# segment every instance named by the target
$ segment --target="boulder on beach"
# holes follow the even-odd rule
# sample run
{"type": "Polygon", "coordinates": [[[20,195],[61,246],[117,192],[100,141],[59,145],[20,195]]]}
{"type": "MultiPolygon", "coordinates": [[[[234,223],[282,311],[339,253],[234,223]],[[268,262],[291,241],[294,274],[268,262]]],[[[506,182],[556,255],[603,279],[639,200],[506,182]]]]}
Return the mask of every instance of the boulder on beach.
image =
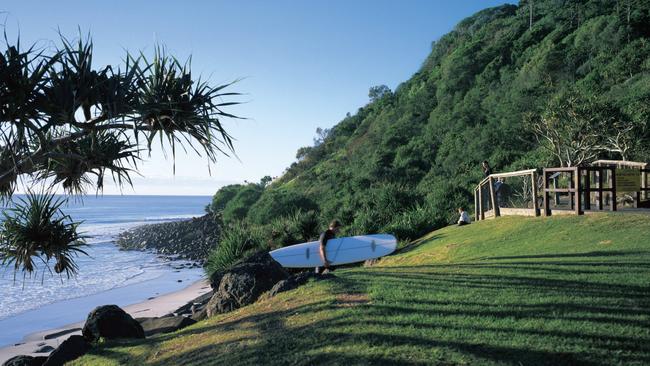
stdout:
{"type": "Polygon", "coordinates": [[[72,335],[58,346],[49,356],[43,365],[44,366],[61,366],[68,362],[76,359],[82,356],[90,349],[90,345],[82,335],[72,335]]]}
{"type": "Polygon", "coordinates": [[[238,308],[252,303],[258,299],[260,295],[269,290],[278,282],[288,278],[290,274],[265,251],[260,251],[248,257],[231,268],[221,276],[218,287],[214,294],[206,306],[206,312],[208,317],[221,313],[228,312],[238,308]]]}
{"type": "Polygon", "coordinates": [[[164,317],[158,317],[138,318],[137,320],[140,324],[145,332],[145,336],[148,336],[161,333],[167,333],[175,331],[196,323],[196,320],[183,316],[168,316],[164,317]]]}
{"type": "Polygon", "coordinates": [[[90,342],[96,341],[101,337],[109,339],[124,338],[145,338],[144,330],[140,324],[122,309],[115,305],[104,305],[96,308],[90,312],[82,330],[83,337],[90,342]]]}
{"type": "Polygon", "coordinates": [[[47,359],[47,357],[40,356],[36,357],[25,355],[20,355],[11,358],[4,362],[1,366],[42,366],[47,359]]]}

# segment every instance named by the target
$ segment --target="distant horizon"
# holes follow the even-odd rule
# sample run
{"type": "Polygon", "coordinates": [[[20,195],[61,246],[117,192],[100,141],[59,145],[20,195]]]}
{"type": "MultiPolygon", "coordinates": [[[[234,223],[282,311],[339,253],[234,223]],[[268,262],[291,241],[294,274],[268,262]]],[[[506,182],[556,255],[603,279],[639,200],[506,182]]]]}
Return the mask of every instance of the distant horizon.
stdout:
{"type": "MultiPolygon", "coordinates": [[[[184,60],[191,56],[193,72],[216,85],[244,78],[227,90],[245,94],[237,100],[246,103],[228,107],[227,112],[247,118],[243,120],[223,120],[224,127],[234,137],[236,156],[218,156],[209,173],[206,159],[177,150],[175,177],[172,164],[158,147],[138,167],[137,172],[152,179],[134,179],[134,194],[174,195],[176,191],[184,195],[211,195],[226,182],[258,181],[263,175],[278,176],[296,160],[296,150],[311,145],[317,127],[330,128],[368,103],[369,87],[384,84],[393,90],[416,73],[431,51],[431,44],[450,31],[462,20],[483,9],[513,2],[505,0],[460,0],[449,4],[420,0],[403,3],[364,0],[356,1],[301,2],[280,0],[273,3],[255,0],[243,2],[199,1],[188,4],[161,0],[154,8],[145,2],[114,1],[109,8],[102,3],[71,0],[63,7],[59,3],[9,0],[0,4],[4,30],[10,43],[20,34],[21,44],[49,47],[57,40],[59,33],[72,39],[89,33],[94,43],[93,64],[98,67],[105,65],[120,65],[126,51],[151,53],[155,44],[163,44],[177,59],[184,60]],[[179,177],[187,177],[180,185],[179,177]]],[[[122,194],[107,178],[105,189],[107,193],[122,194]]]]}

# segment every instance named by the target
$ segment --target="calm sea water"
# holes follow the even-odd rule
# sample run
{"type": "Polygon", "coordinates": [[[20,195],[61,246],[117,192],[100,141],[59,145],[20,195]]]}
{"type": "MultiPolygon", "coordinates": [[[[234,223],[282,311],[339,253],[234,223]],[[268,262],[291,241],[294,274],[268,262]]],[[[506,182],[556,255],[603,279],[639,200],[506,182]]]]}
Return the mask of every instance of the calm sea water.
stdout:
{"type": "MultiPolygon", "coordinates": [[[[207,196],[87,196],[81,200],[69,200],[63,211],[77,221],[84,221],[80,230],[93,237],[86,241],[90,244],[87,250],[89,256],[78,256],[79,273],[76,278],[70,279],[56,275],[52,277],[43,266],[39,266],[36,275],[24,280],[22,274],[18,273],[15,280],[13,268],[0,267],[0,321],[43,306],[75,298],[82,297],[142,282],[154,280],[174,271],[178,262],[169,262],[152,253],[133,251],[120,251],[114,243],[115,236],[125,230],[139,225],[184,219],[202,215],[205,206],[211,199],[207,196]]],[[[187,269],[185,274],[198,280],[202,274],[202,269],[187,269]]]]}

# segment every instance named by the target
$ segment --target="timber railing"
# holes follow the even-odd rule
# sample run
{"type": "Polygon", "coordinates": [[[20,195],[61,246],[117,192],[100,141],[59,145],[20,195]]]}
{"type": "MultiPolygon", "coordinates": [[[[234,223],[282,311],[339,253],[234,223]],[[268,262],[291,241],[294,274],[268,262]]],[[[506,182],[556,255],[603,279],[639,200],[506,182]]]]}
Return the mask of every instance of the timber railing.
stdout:
{"type": "Polygon", "coordinates": [[[616,212],[621,210],[650,213],[650,164],[622,161],[596,161],[593,166],[544,168],[539,179],[536,168],[506,173],[492,174],[481,181],[474,189],[475,203],[475,220],[479,221],[487,218],[511,215],[537,216],[541,215],[548,216],[558,214],[581,214],[607,210],[616,212]],[[513,177],[523,178],[519,183],[518,205],[523,207],[513,207],[512,202],[504,198],[503,186],[507,186],[504,181],[513,177]]]}
{"type": "Polygon", "coordinates": [[[538,216],[540,215],[537,197],[537,169],[529,169],[505,173],[492,174],[482,180],[474,189],[475,203],[475,221],[483,220],[487,217],[496,217],[508,215],[515,215],[538,216]],[[519,208],[513,207],[502,207],[501,195],[498,191],[502,184],[502,179],[517,177],[523,178],[524,193],[524,197],[523,201],[530,202],[530,207],[519,208]],[[527,194],[528,187],[532,190],[527,194]],[[530,186],[528,186],[528,180],[530,180],[530,186]]]}

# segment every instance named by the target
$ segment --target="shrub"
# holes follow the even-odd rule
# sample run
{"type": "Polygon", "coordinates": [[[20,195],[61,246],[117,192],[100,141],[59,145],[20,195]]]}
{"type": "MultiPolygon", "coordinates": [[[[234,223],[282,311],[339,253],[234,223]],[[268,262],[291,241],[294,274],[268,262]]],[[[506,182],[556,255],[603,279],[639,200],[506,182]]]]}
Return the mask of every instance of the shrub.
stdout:
{"type": "Polygon", "coordinates": [[[319,234],[322,224],[319,215],[314,211],[306,211],[298,210],[288,216],[282,217],[271,222],[266,228],[269,233],[272,248],[277,248],[300,243],[316,240],[319,234]]]}
{"type": "Polygon", "coordinates": [[[206,207],[206,211],[213,213],[218,213],[222,212],[228,203],[228,202],[232,200],[243,187],[243,185],[239,184],[235,184],[222,187],[215,193],[210,204],[206,207]]]}
{"type": "Polygon", "coordinates": [[[447,220],[443,216],[435,214],[434,210],[429,205],[419,205],[414,208],[399,215],[388,225],[386,226],[385,231],[394,235],[400,240],[409,241],[414,240],[437,228],[445,225],[447,220]]]}
{"type": "Polygon", "coordinates": [[[209,253],[205,268],[206,273],[210,275],[216,272],[228,270],[234,264],[239,260],[254,251],[262,249],[267,249],[262,231],[259,227],[250,226],[242,221],[237,223],[229,225],[221,234],[218,246],[209,253]]]}
{"type": "Polygon", "coordinates": [[[259,199],[264,189],[259,184],[249,184],[241,187],[237,192],[226,204],[222,212],[222,216],[225,223],[232,223],[238,220],[244,219],[247,215],[250,209],[259,199]]]}
{"type": "Polygon", "coordinates": [[[247,217],[253,223],[263,225],[273,221],[279,217],[285,217],[291,215],[297,210],[309,211],[310,210],[318,210],[317,204],[303,194],[290,189],[267,189],[264,193],[250,209],[247,217]]]}

